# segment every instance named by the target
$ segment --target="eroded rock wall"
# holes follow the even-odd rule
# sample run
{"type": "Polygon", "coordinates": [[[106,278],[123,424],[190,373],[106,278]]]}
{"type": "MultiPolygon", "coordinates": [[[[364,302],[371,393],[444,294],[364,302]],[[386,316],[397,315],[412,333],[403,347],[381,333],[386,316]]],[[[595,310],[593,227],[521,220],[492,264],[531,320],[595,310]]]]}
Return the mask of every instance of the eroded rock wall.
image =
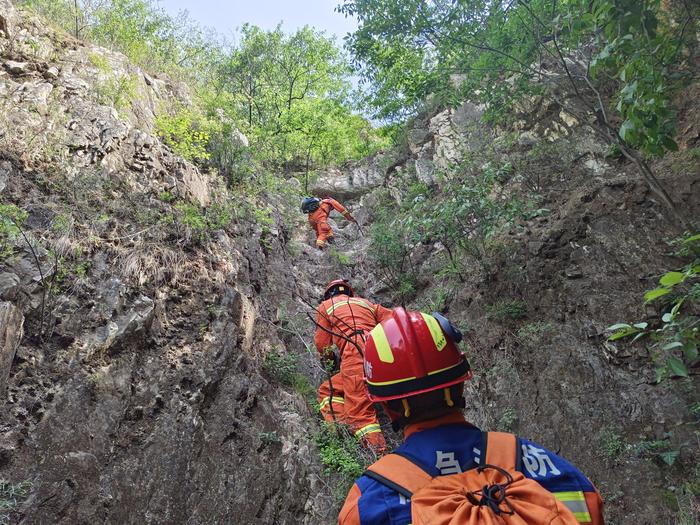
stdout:
{"type": "Polygon", "coordinates": [[[119,54],[75,40],[4,0],[0,0],[0,200],[27,213],[14,227],[6,226],[7,251],[0,263],[0,478],[11,484],[29,482],[28,496],[0,516],[13,523],[320,523],[329,519],[328,496],[313,439],[317,421],[300,394],[282,387],[262,371],[265,353],[290,351],[277,334],[280,304],[295,304],[292,273],[285,248],[288,228],[277,213],[264,228],[250,214],[260,204],[250,197],[232,195],[221,180],[174,155],[154,134],[154,116],[161,104],[188,104],[187,90],[169,81],[149,76],[119,54]],[[125,79],[135,88],[128,101],[116,100],[110,86],[125,79]],[[216,227],[205,226],[212,210],[219,210],[216,227]]]}

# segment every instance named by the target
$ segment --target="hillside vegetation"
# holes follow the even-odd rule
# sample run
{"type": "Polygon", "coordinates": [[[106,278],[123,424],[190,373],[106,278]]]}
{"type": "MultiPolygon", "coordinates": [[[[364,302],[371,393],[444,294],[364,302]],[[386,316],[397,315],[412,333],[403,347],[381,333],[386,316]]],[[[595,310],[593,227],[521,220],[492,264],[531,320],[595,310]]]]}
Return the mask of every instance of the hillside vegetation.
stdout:
{"type": "MultiPolygon", "coordinates": [[[[318,364],[309,318],[328,279],[347,276],[360,293],[384,304],[444,313],[465,332],[465,349],[475,373],[467,388],[467,417],[485,430],[511,431],[537,441],[579,465],[602,492],[608,524],[694,524],[700,521],[700,411],[698,347],[700,343],[700,7],[688,0],[553,0],[501,1],[343,0],[337,14],[358,18],[358,28],[340,48],[334,38],[313,28],[267,30],[243,24],[234,45],[186,16],[170,17],[152,0],[0,0],[0,523],[332,523],[353,480],[373,459],[348,436],[324,428],[317,413],[315,389],[327,372],[318,364]],[[349,207],[364,229],[336,219],[337,243],[324,253],[315,249],[298,201],[306,194],[333,195],[349,207]]],[[[384,425],[390,444],[401,438],[384,425]]]]}

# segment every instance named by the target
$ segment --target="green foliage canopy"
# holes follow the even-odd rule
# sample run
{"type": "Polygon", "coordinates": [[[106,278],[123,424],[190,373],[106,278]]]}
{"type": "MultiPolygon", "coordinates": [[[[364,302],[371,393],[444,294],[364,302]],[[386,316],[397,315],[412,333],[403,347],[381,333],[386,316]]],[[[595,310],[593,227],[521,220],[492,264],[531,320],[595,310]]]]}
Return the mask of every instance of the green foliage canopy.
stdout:
{"type": "Polygon", "coordinates": [[[585,106],[611,120],[622,140],[647,153],[656,155],[676,147],[672,138],[674,117],[670,101],[674,89],[683,78],[697,45],[697,8],[683,2],[662,6],[661,0],[468,0],[345,0],[338,7],[339,12],[359,18],[359,29],[346,41],[364,78],[373,84],[372,103],[381,117],[398,117],[419,107],[431,94],[443,103],[470,98],[488,102],[491,116],[502,117],[511,113],[512,103],[520,97],[545,89],[557,70],[568,82],[585,106]]]}

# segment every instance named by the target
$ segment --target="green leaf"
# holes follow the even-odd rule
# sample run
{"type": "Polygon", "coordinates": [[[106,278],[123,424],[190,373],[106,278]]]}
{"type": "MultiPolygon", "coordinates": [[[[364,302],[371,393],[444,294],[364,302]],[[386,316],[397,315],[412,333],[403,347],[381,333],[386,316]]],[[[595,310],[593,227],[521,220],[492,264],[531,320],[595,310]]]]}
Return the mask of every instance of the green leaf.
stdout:
{"type": "Polygon", "coordinates": [[[662,317],[662,321],[665,323],[670,323],[673,319],[674,318],[673,314],[669,313],[665,313],[662,317]]]}
{"type": "Polygon", "coordinates": [[[633,343],[635,342],[646,335],[648,334],[645,332],[640,332],[635,335],[631,342],[633,343]]]}
{"type": "Polygon", "coordinates": [[[648,326],[648,323],[646,322],[642,322],[638,323],[636,323],[635,322],[634,327],[639,329],[641,330],[645,330],[648,326]]]}
{"type": "Polygon", "coordinates": [[[631,132],[632,132],[635,126],[631,120],[627,119],[623,123],[620,128],[619,134],[622,139],[625,140],[629,140],[630,131],[631,132]]]}
{"type": "Polygon", "coordinates": [[[645,302],[650,302],[664,295],[668,294],[671,290],[668,288],[657,288],[646,292],[644,295],[645,302]]]}
{"type": "Polygon", "coordinates": [[[679,310],[685,300],[685,296],[675,303],[670,313],[671,313],[672,317],[675,317],[679,310]]]}
{"type": "Polygon", "coordinates": [[[662,348],[662,350],[666,351],[671,350],[675,348],[683,347],[683,343],[677,341],[666,344],[662,348]]]}
{"type": "Polygon", "coordinates": [[[697,345],[691,344],[684,347],[683,353],[685,360],[691,363],[698,359],[698,354],[699,356],[697,345]]]}
{"type": "Polygon", "coordinates": [[[625,328],[629,329],[633,327],[632,326],[628,324],[624,323],[619,323],[610,326],[606,328],[607,331],[611,331],[612,332],[625,328]]]}
{"type": "Polygon", "coordinates": [[[696,242],[700,241],[700,233],[687,238],[682,241],[685,244],[689,244],[693,242],[696,242]]]}
{"type": "Polygon", "coordinates": [[[677,357],[672,356],[667,359],[667,364],[673,376],[688,377],[688,371],[685,364],[677,357]]]}
{"type": "Polygon", "coordinates": [[[660,280],[660,284],[666,287],[670,287],[682,282],[685,280],[686,276],[684,273],[673,271],[675,272],[669,272],[664,275],[660,280]]]}
{"type": "Polygon", "coordinates": [[[667,149],[671,151],[678,151],[678,145],[674,140],[667,136],[666,136],[661,139],[661,141],[663,146],[667,149]]]}
{"type": "Polygon", "coordinates": [[[666,451],[659,454],[659,456],[667,465],[672,466],[679,455],[680,451],[676,450],[672,450],[670,451],[666,451]]]}

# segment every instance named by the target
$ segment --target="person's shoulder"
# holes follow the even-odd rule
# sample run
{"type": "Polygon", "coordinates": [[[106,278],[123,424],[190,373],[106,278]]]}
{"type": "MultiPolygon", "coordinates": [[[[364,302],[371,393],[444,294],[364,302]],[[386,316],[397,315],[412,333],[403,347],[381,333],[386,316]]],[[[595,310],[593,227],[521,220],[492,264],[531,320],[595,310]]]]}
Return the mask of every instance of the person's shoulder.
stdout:
{"type": "Polygon", "coordinates": [[[558,454],[537,443],[525,438],[518,437],[517,441],[520,449],[520,469],[527,477],[539,481],[548,486],[551,491],[564,490],[573,490],[594,491],[595,487],[580,469],[572,463],[558,454]]]}

